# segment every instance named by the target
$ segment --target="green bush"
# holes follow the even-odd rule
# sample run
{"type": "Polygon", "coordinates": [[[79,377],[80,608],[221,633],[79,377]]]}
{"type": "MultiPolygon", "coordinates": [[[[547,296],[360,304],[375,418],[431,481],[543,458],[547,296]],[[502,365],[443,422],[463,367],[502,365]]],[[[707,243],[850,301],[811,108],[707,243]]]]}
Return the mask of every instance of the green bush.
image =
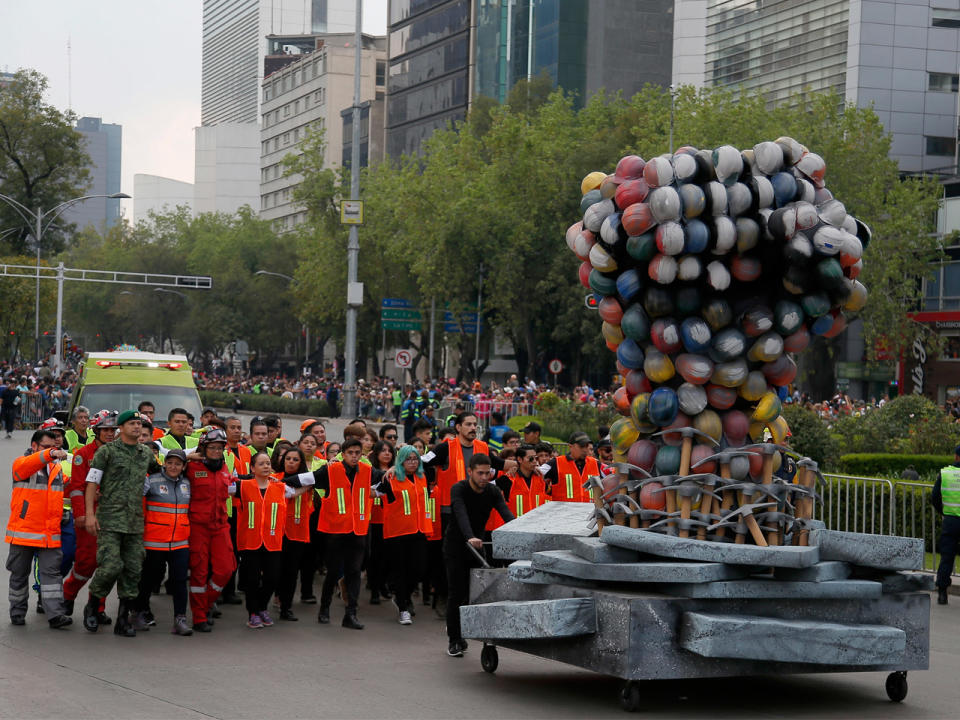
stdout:
{"type": "Polygon", "coordinates": [[[953,463],[954,459],[953,455],[928,455],[873,453],[854,453],[841,456],[836,465],[837,470],[843,474],[867,477],[885,477],[899,479],[904,469],[910,464],[922,476],[934,474],[945,466],[953,463]]]}
{"type": "Polygon", "coordinates": [[[224,392],[200,390],[200,395],[203,405],[224,408],[233,408],[235,404],[235,399],[239,398],[242,410],[265,413],[298,415],[312,417],[327,417],[331,416],[329,404],[324,400],[286,399],[278,396],[261,394],[233,394],[224,392]]]}
{"type": "Polygon", "coordinates": [[[597,428],[602,425],[609,426],[617,416],[614,409],[600,411],[595,407],[586,403],[578,403],[560,398],[548,392],[541,395],[537,402],[538,414],[536,418],[543,428],[543,435],[562,439],[564,443],[574,431],[585,431],[596,443],[597,439],[597,428]],[[542,403],[545,395],[553,396],[542,403]]]}
{"type": "Polygon", "coordinates": [[[814,460],[823,468],[832,466],[838,453],[835,441],[831,436],[827,426],[816,413],[793,404],[788,404],[783,407],[783,414],[790,428],[791,433],[790,446],[801,455],[809,457],[814,460]]]}
{"type": "Polygon", "coordinates": [[[841,437],[842,447],[849,452],[860,453],[900,453],[921,455],[950,453],[960,442],[960,425],[952,422],[937,405],[925,397],[911,394],[898,397],[887,403],[881,409],[867,411],[864,415],[845,417],[833,422],[831,430],[841,437]]]}

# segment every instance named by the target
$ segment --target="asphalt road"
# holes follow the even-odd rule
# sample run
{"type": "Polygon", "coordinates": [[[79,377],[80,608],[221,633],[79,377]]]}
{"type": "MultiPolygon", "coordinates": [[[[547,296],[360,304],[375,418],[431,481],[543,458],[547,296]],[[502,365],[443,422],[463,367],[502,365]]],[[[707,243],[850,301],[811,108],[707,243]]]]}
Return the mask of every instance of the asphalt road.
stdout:
{"type": "MultiPolygon", "coordinates": [[[[227,606],[213,633],[183,638],[167,634],[173,608],[165,595],[153,598],[158,627],[133,639],[115,637],[109,630],[91,635],[78,626],[55,632],[31,609],[26,627],[12,627],[0,614],[0,717],[21,718],[273,718],[304,717],[345,718],[581,718],[624,717],[616,701],[620,681],[508,650],[500,650],[500,669],[492,676],[481,671],[478,645],[473,643],[463,659],[447,658],[444,623],[421,606],[412,626],[399,626],[392,604],[370,606],[365,595],[359,613],[367,628],[357,632],[340,628],[338,600],[334,604],[334,624],[320,627],[315,621],[316,606],[294,606],[302,620],[256,631],[246,628],[242,606],[227,606]]],[[[909,674],[910,691],[904,703],[895,706],[886,699],[883,672],[657,682],[644,684],[644,710],[647,717],[686,717],[956,718],[960,667],[960,598],[952,596],[953,605],[932,607],[931,670],[909,674]]],[[[0,467],[8,474],[14,456],[27,448],[29,434],[17,431],[13,440],[0,440],[0,467]]],[[[0,524],[5,527],[10,509],[5,495],[0,507],[0,524]]],[[[7,582],[0,580],[0,604],[7,606],[7,582]]],[[[107,606],[112,616],[117,604],[114,596],[107,606]]],[[[2,545],[0,559],[6,561],[7,545],[2,545]]],[[[331,437],[341,424],[334,422],[331,437]]]]}

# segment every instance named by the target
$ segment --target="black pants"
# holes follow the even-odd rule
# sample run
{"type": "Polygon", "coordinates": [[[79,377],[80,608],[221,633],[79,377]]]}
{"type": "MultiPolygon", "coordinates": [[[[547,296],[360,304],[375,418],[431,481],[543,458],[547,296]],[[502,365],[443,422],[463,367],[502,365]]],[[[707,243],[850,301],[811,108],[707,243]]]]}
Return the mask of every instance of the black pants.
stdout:
{"type": "Polygon", "coordinates": [[[951,578],[960,542],[960,516],[944,515],[939,545],[939,550],[941,557],[937,573],[936,584],[937,588],[947,588],[951,583],[951,578]]]}
{"type": "Polygon", "coordinates": [[[369,531],[368,550],[366,561],[367,579],[368,585],[372,593],[378,593],[384,589],[385,584],[388,579],[387,570],[389,559],[384,550],[383,525],[371,523],[369,531]]]}
{"type": "Polygon", "coordinates": [[[17,412],[17,406],[12,406],[8,407],[6,404],[0,408],[0,418],[7,434],[13,433],[17,412]]]}
{"type": "Polygon", "coordinates": [[[443,556],[445,561],[448,591],[446,618],[448,637],[450,641],[462,641],[460,619],[460,607],[469,603],[469,590],[470,570],[477,565],[477,561],[461,541],[456,547],[445,537],[443,543],[443,556]]]}
{"type": "Polygon", "coordinates": [[[310,554],[310,543],[292,540],[284,536],[282,550],[282,568],[277,593],[279,597],[282,610],[289,610],[292,606],[294,594],[304,555],[310,554]]]}
{"type": "MultiPolygon", "coordinates": [[[[230,530],[230,535],[234,551],[235,559],[237,563],[237,568],[239,568],[239,554],[236,550],[237,544],[237,512],[235,509],[228,519],[230,530]]],[[[232,597],[236,595],[237,585],[237,579],[238,569],[231,574],[230,578],[224,587],[223,596],[228,597],[232,597]]]]}
{"type": "Polygon", "coordinates": [[[427,540],[425,544],[425,561],[423,577],[425,585],[430,588],[434,597],[434,607],[436,607],[436,598],[447,596],[447,580],[441,540],[427,540]]]}
{"type": "Polygon", "coordinates": [[[314,597],[313,585],[316,572],[323,567],[326,535],[317,530],[320,503],[318,498],[314,498],[315,507],[310,519],[310,546],[304,553],[300,568],[301,598],[314,597]]]}
{"type": "Polygon", "coordinates": [[[282,566],[282,551],[269,551],[262,547],[256,550],[244,550],[240,552],[241,562],[239,572],[240,587],[245,594],[245,603],[247,611],[251,614],[265,611],[271,598],[276,590],[280,577],[282,566]]]}
{"type": "Polygon", "coordinates": [[[321,593],[320,604],[321,608],[329,608],[333,595],[333,591],[341,576],[340,570],[345,581],[347,593],[347,612],[355,614],[361,585],[361,572],[366,546],[366,536],[360,536],[351,533],[347,534],[327,534],[326,541],[325,564],[327,570],[321,593]]]}
{"type": "Polygon", "coordinates": [[[422,533],[418,533],[390,538],[383,540],[385,553],[389,566],[389,580],[398,607],[403,610],[411,610],[411,594],[420,579],[422,572],[426,541],[422,533]]]}
{"type": "Polygon", "coordinates": [[[189,547],[175,550],[146,550],[139,583],[139,593],[135,602],[135,609],[139,611],[149,611],[151,592],[162,580],[169,565],[168,589],[173,598],[174,615],[185,615],[187,610],[187,584],[189,572],[189,547]]]}

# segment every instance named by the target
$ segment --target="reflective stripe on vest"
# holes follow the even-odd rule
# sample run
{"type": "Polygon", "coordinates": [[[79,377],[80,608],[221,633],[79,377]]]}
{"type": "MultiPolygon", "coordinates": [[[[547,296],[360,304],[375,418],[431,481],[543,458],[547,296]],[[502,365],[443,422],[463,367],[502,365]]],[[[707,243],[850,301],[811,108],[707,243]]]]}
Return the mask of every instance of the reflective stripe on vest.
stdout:
{"type": "Polygon", "coordinates": [[[401,491],[404,515],[411,515],[411,510],[410,499],[408,490],[401,491]]]}
{"type": "Polygon", "coordinates": [[[944,515],[960,516],[960,468],[952,466],[948,466],[941,470],[941,491],[944,515]]]}
{"type": "Polygon", "coordinates": [[[523,497],[520,493],[515,496],[515,505],[514,516],[519,517],[524,514],[524,508],[523,497]]]}

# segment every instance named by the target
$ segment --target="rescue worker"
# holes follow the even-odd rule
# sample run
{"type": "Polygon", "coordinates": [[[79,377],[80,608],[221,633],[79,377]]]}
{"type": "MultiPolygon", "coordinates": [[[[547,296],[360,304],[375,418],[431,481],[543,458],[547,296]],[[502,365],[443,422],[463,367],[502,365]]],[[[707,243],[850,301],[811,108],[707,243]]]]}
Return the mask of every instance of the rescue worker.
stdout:
{"type": "MultiPolygon", "coordinates": [[[[522,445],[516,455],[518,467],[508,473],[501,473],[495,478],[495,483],[503,495],[509,508],[515,516],[519,517],[549,500],[544,480],[537,465],[537,455],[533,445],[522,445]]],[[[490,532],[503,525],[503,521],[495,510],[490,516],[485,529],[490,532]]]]}
{"type": "Polygon", "coordinates": [[[24,625],[29,596],[28,581],[34,557],[37,557],[41,600],[50,628],[57,629],[72,625],[72,619],[64,612],[60,570],[62,560],[61,541],[61,522],[63,514],[63,479],[60,464],[68,455],[65,451],[56,447],[57,441],[53,432],[46,430],[36,430],[32,437],[29,451],[15,460],[12,467],[13,483],[10,510],[5,536],[9,547],[6,568],[10,573],[8,593],[10,619],[13,625],[24,625]]]}
{"type": "Polygon", "coordinates": [[[384,473],[360,461],[362,443],[358,437],[348,437],[341,446],[342,460],[330,462],[314,472],[285,477],[283,481],[296,488],[311,484],[324,493],[318,520],[318,529],[326,535],[325,563],[327,570],[321,593],[318,623],[328,624],[333,591],[339,580],[336,568],[342,568],[346,592],[346,610],[341,626],[352,629],[363,629],[364,625],[356,618],[361,581],[361,570],[366,547],[366,538],[370,522],[374,494],[371,486],[380,482],[384,473]]]}
{"type": "Polygon", "coordinates": [[[89,431],[90,410],[86,407],[78,404],[73,411],[71,418],[71,425],[65,432],[65,437],[67,444],[67,451],[72,452],[88,443],[94,439],[89,431]]]}
{"type": "Polygon", "coordinates": [[[381,426],[379,433],[379,439],[388,442],[395,447],[398,445],[398,430],[396,425],[387,423],[381,426]]]}
{"type": "Polygon", "coordinates": [[[394,423],[399,423],[401,418],[401,408],[403,401],[403,394],[397,385],[394,386],[391,392],[391,397],[393,409],[394,423]]]}
{"type": "Polygon", "coordinates": [[[182,473],[186,465],[186,453],[180,449],[171,449],[165,457],[162,471],[151,475],[144,481],[143,492],[145,513],[144,538],[145,556],[135,606],[134,627],[138,630],[146,630],[155,623],[150,604],[151,590],[163,579],[165,568],[169,567],[168,589],[173,598],[174,618],[171,633],[182,636],[193,635],[186,617],[187,603],[187,585],[189,569],[189,523],[190,483],[182,473]]]}
{"type": "Polygon", "coordinates": [[[451,520],[444,531],[443,552],[447,572],[448,596],[446,615],[448,639],[448,655],[459,658],[468,645],[461,635],[460,607],[468,602],[469,579],[470,569],[477,564],[476,558],[467,547],[467,543],[479,553],[483,550],[482,538],[485,525],[492,511],[496,511],[505,523],[515,519],[507,505],[498,487],[490,482],[492,475],[491,458],[481,453],[474,453],[468,463],[468,476],[451,487],[451,520]]]}
{"type": "MultiPolygon", "coordinates": [[[[242,443],[242,423],[238,417],[230,416],[224,420],[226,439],[226,444],[224,452],[224,460],[229,471],[240,479],[246,479],[253,476],[250,466],[251,454],[250,448],[242,443]]],[[[236,500],[231,497],[227,497],[227,514],[236,562],[239,562],[239,555],[236,551],[236,536],[237,524],[235,508],[236,500]]],[[[236,605],[242,604],[243,600],[236,595],[236,571],[234,571],[225,586],[221,599],[221,603],[236,605]]]]}
{"type": "MultiPolygon", "coordinates": [[[[313,494],[311,501],[313,509],[308,522],[310,533],[310,546],[304,555],[300,569],[301,603],[314,605],[318,603],[313,590],[314,580],[317,569],[322,567],[324,547],[324,536],[317,528],[322,494],[318,491],[313,494]]],[[[308,471],[316,470],[326,464],[327,460],[316,456],[317,441],[316,436],[310,432],[302,435],[297,445],[308,460],[308,471]]]]}
{"type": "Polygon", "coordinates": [[[161,440],[164,434],[163,430],[154,424],[155,414],[155,406],[150,400],[143,400],[138,405],[137,409],[141,416],[142,425],[148,422],[150,427],[151,436],[153,440],[161,440]]]}
{"type": "Polygon", "coordinates": [[[502,440],[504,433],[510,431],[510,427],[505,423],[503,413],[494,411],[491,415],[491,424],[486,433],[484,439],[488,444],[491,450],[498,453],[503,449],[504,445],[502,440]]]}
{"type": "Polygon", "coordinates": [[[256,417],[251,420],[249,427],[249,448],[252,456],[255,452],[267,452],[269,456],[273,450],[268,447],[268,439],[269,433],[268,428],[262,417],[256,417]]]}
{"type": "Polygon", "coordinates": [[[609,437],[601,438],[596,446],[597,458],[601,463],[609,464],[613,462],[613,451],[612,442],[609,437]]]}
{"type": "Polygon", "coordinates": [[[955,463],[941,469],[932,491],[931,501],[934,507],[943,517],[939,548],[941,557],[937,572],[936,583],[938,594],[937,604],[946,605],[948,601],[947,589],[950,585],[956,557],[960,543],[960,445],[955,450],[955,463]]]}
{"type": "Polygon", "coordinates": [[[536,446],[540,442],[540,438],[542,430],[541,426],[536,421],[530,421],[523,427],[521,431],[523,434],[523,443],[536,446]]]}
{"type": "Polygon", "coordinates": [[[272,477],[271,459],[266,453],[258,452],[252,458],[253,478],[236,482],[231,489],[238,501],[238,549],[241,555],[240,584],[245,594],[246,606],[249,616],[247,626],[254,629],[272,626],[273,621],[267,610],[267,605],[277,588],[283,565],[284,528],[287,520],[286,499],[301,496],[310,490],[307,484],[295,490],[272,477]]]}
{"type": "MultiPolygon", "coordinates": [[[[304,561],[304,556],[310,552],[310,518],[313,510],[312,489],[307,493],[299,491],[305,489],[301,488],[294,497],[289,498],[286,504],[286,518],[283,525],[282,540],[282,565],[279,577],[274,584],[280,601],[280,619],[286,621],[297,621],[298,619],[292,609],[293,600],[297,583],[304,561]]],[[[294,475],[312,470],[302,450],[295,446],[285,450],[279,458],[280,473],[275,474],[275,479],[280,480],[286,475],[294,475]]],[[[314,442],[313,436],[307,435],[314,442]]]]}
{"type": "Polygon", "coordinates": [[[413,391],[408,389],[408,395],[402,404],[400,416],[400,420],[404,425],[404,441],[408,443],[413,439],[413,425],[419,417],[417,402],[417,396],[413,391]]]}
{"type": "Polygon", "coordinates": [[[197,438],[191,436],[191,416],[184,408],[172,408],[168,414],[168,431],[160,440],[162,447],[168,449],[180,449],[189,450],[197,446],[198,442],[197,438]]]}
{"type": "MultiPolygon", "coordinates": [[[[86,506],[85,501],[87,477],[92,459],[101,447],[114,441],[116,437],[118,412],[114,411],[101,411],[94,419],[91,429],[94,437],[93,441],[75,450],[72,460],[71,475],[68,487],[68,493],[74,519],[76,538],[76,549],[73,567],[64,579],[63,585],[65,613],[72,616],[75,601],[81,589],[93,575],[97,565],[97,536],[87,531],[86,524],[86,506]]],[[[97,619],[98,625],[109,626],[112,622],[111,618],[105,614],[105,599],[98,608],[97,619]]]]}
{"type": "Polygon", "coordinates": [[[267,444],[268,452],[272,455],[277,443],[281,439],[282,433],[282,422],[278,415],[268,415],[263,418],[263,422],[266,424],[268,433],[267,440],[267,444]]]}
{"type": "Polygon", "coordinates": [[[99,627],[98,615],[101,603],[116,583],[120,602],[113,633],[132,638],[137,632],[127,617],[139,592],[139,580],[144,557],[143,486],[146,475],[160,469],[148,447],[139,443],[140,420],[138,411],[128,410],[120,414],[116,421],[119,429],[119,438],[97,449],[86,477],[85,506],[85,530],[97,538],[97,567],[90,584],[90,596],[84,611],[84,627],[94,633],[99,627]],[[99,494],[99,507],[94,511],[95,500],[99,494]]]}
{"type": "Polygon", "coordinates": [[[234,480],[223,459],[227,439],[224,430],[215,427],[202,435],[196,452],[189,455],[185,474],[190,484],[191,498],[189,508],[190,533],[189,544],[190,568],[189,597],[194,631],[211,633],[213,625],[212,618],[208,617],[211,607],[236,568],[236,564],[227,516],[226,502],[229,495],[229,489],[234,480]]]}
{"type": "Polygon", "coordinates": [[[585,432],[577,431],[570,435],[568,453],[548,461],[539,468],[546,481],[551,498],[555,501],[576,502],[587,502],[591,500],[589,493],[583,488],[583,483],[591,476],[602,475],[596,458],[589,456],[590,438],[585,432]]]}
{"type": "Polygon", "coordinates": [[[411,595],[422,575],[425,552],[426,534],[432,532],[430,499],[425,475],[419,455],[412,446],[404,446],[398,451],[393,474],[384,477],[375,489],[384,501],[383,548],[388,565],[390,587],[393,592],[393,601],[398,611],[398,622],[402,625],[412,625],[413,605],[411,595]]]}

